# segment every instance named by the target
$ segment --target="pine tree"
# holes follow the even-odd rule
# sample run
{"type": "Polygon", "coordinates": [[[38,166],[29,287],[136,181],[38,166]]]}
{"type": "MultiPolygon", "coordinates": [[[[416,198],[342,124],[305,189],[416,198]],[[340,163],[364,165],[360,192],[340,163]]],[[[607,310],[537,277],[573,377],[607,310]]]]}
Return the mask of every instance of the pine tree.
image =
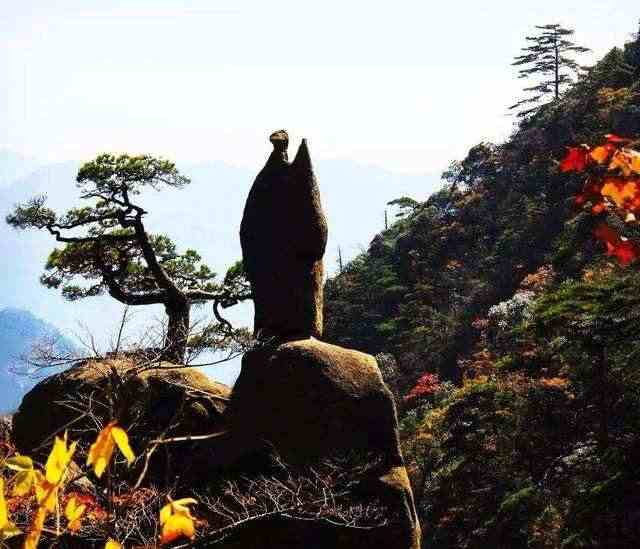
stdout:
{"type": "Polygon", "coordinates": [[[209,325],[200,335],[200,340],[221,341],[234,335],[233,327],[219,314],[218,307],[228,307],[251,296],[240,262],[232,267],[222,283],[215,282],[216,274],[203,262],[198,252],[189,249],[179,255],[173,241],[166,235],[149,233],[145,225],[147,212],[135,198],[145,189],[180,188],[190,183],[189,179],[181,175],[172,162],[148,156],[136,156],[103,154],[82,166],[77,174],[77,183],[86,206],[70,209],[61,217],[45,205],[46,196],[39,196],[19,205],[7,216],[6,221],[15,228],[47,230],[64,247],[51,251],[41,281],[47,287],[61,290],[64,297],[71,301],[108,293],[111,297],[128,306],[163,304],[168,318],[162,358],[178,363],[183,362],[190,337],[190,309],[193,304],[212,302],[217,323],[209,325]],[[86,284],[76,284],[78,277],[86,284]]]}
{"type": "Polygon", "coordinates": [[[558,24],[548,24],[535,27],[540,31],[534,36],[526,36],[528,45],[522,49],[522,55],[516,56],[512,65],[524,67],[519,70],[519,78],[539,77],[540,81],[529,87],[523,89],[531,95],[520,100],[510,107],[510,110],[523,109],[518,112],[518,117],[526,117],[536,112],[543,100],[548,96],[552,96],[553,100],[559,99],[564,88],[572,82],[572,75],[583,69],[572,57],[578,54],[590,51],[588,48],[577,45],[568,38],[575,32],[558,24]]]}

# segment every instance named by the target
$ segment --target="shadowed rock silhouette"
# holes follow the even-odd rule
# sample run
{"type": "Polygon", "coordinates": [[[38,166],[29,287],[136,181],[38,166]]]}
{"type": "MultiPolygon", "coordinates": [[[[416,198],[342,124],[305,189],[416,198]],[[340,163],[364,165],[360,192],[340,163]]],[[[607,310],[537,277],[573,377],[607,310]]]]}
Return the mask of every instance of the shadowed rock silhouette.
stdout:
{"type": "Polygon", "coordinates": [[[259,453],[265,442],[287,463],[298,467],[354,452],[380,465],[357,482],[364,501],[374,496],[388,508],[388,524],[365,535],[356,529],[339,542],[321,543],[313,530],[309,530],[298,540],[292,528],[285,535],[286,542],[268,543],[266,533],[280,526],[266,527],[264,523],[257,533],[261,540],[250,546],[262,549],[285,546],[298,548],[321,547],[419,549],[420,531],[410,486],[400,449],[396,411],[392,395],[384,383],[375,357],[320,341],[323,325],[322,262],[327,240],[327,228],[306,142],[302,141],[294,161],[290,164],[287,157],[288,135],[283,129],[269,136],[274,149],[255,181],[248,197],[240,230],[244,267],[252,286],[255,305],[255,334],[265,343],[244,355],[240,375],[234,387],[226,414],[232,438],[226,450],[231,462],[246,454],[259,453]]]}
{"type": "Polygon", "coordinates": [[[283,129],[269,136],[274,148],[266,164],[257,176],[247,199],[240,230],[244,267],[253,289],[255,311],[254,332],[260,339],[275,338],[281,341],[322,336],[322,310],[323,258],[327,240],[327,224],[321,205],[319,189],[313,171],[306,141],[303,140],[292,163],[288,162],[288,135],[283,129]]]}

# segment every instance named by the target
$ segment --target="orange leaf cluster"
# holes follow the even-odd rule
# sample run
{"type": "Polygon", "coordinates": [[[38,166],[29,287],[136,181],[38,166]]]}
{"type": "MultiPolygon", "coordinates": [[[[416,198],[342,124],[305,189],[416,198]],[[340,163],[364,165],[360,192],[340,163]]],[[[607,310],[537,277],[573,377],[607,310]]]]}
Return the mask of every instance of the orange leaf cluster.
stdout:
{"type": "Polygon", "coordinates": [[[198,503],[194,498],[183,498],[176,500],[172,500],[160,510],[160,522],[162,529],[160,544],[162,545],[171,543],[181,538],[193,539],[195,536],[195,526],[194,519],[190,511],[189,506],[198,503]]]}
{"type": "Polygon", "coordinates": [[[602,196],[609,199],[619,208],[628,212],[634,213],[640,211],[640,178],[627,179],[618,177],[608,177],[603,180],[601,190],[602,196]]]}
{"type": "Polygon", "coordinates": [[[542,387],[549,389],[553,389],[564,390],[568,385],[568,381],[566,378],[558,377],[553,377],[551,378],[540,378],[539,382],[542,387]]]}
{"type": "MultiPolygon", "coordinates": [[[[636,215],[640,210],[640,153],[628,147],[632,140],[608,133],[604,144],[592,148],[587,145],[569,148],[567,153],[560,163],[560,171],[565,172],[584,172],[589,169],[589,175],[582,190],[575,198],[576,205],[580,207],[589,206],[592,213],[596,215],[612,212],[619,216],[627,223],[638,223],[636,215]]],[[[604,222],[600,222],[594,230],[594,237],[605,245],[607,255],[615,257],[621,265],[628,265],[640,257],[640,245],[622,236],[604,222]]]]}

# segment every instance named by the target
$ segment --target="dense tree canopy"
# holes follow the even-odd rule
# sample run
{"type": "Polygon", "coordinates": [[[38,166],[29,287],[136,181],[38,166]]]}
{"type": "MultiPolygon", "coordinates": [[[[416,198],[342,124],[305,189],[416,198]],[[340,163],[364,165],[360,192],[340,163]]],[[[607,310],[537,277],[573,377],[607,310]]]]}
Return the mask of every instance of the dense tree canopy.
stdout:
{"type": "Polygon", "coordinates": [[[425,547],[449,548],[552,549],[634,547],[639,537],[640,481],[636,465],[640,456],[640,384],[638,323],[640,319],[637,222],[640,119],[640,41],[636,40],[613,50],[558,97],[523,118],[514,134],[503,144],[480,143],[446,171],[443,188],[423,203],[400,199],[403,215],[326,285],[327,338],[396,360],[403,447],[422,521],[425,547]]]}

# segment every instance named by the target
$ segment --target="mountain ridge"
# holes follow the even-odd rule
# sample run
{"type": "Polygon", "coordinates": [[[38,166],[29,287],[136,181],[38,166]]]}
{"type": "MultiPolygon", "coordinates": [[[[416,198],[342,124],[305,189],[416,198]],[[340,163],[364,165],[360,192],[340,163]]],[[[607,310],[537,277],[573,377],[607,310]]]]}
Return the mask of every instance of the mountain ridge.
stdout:
{"type": "Polygon", "coordinates": [[[21,358],[30,352],[32,345],[43,339],[53,342],[61,352],[71,351],[76,347],[55,326],[37,317],[27,310],[10,307],[0,308],[0,413],[8,413],[16,409],[24,393],[30,389],[39,379],[52,372],[30,372],[28,367],[21,358]]]}

